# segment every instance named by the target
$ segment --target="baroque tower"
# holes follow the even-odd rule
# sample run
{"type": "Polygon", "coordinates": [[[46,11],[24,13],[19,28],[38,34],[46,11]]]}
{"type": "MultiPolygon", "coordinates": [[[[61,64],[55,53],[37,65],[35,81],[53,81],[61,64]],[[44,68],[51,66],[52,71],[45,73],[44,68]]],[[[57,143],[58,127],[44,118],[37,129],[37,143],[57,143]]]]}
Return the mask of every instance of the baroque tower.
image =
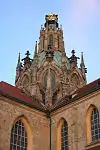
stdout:
{"type": "Polygon", "coordinates": [[[50,14],[45,16],[45,22],[44,26],[41,26],[40,33],[39,42],[36,41],[36,43],[34,51],[34,55],[33,59],[30,58],[30,54],[28,50],[26,53],[26,57],[21,60],[24,61],[23,66],[20,60],[20,55],[19,53],[18,64],[16,70],[16,77],[15,84],[18,88],[22,89],[25,93],[34,98],[40,103],[46,106],[50,106],[54,105],[60,101],[65,97],[69,97],[74,94],[77,89],[83,87],[86,83],[86,70],[84,62],[83,54],[82,52],[80,68],[78,68],[77,61],[79,59],[75,54],[75,50],[72,50],[72,54],[70,58],[67,57],[65,50],[64,42],[63,37],[63,33],[62,26],[59,27],[58,20],[58,15],[52,14],[50,14]]]}

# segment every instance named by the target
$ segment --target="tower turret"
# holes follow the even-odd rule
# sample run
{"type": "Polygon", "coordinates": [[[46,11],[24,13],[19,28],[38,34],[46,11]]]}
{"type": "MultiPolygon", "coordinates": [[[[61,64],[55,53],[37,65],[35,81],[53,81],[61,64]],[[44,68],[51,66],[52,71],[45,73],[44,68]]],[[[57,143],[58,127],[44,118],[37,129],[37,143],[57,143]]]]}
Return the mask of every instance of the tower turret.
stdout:
{"type": "Polygon", "coordinates": [[[46,22],[45,23],[45,28],[51,29],[50,28],[51,26],[54,31],[55,27],[58,28],[58,15],[52,14],[48,14],[50,15],[46,15],[45,18],[46,22]]]}
{"type": "Polygon", "coordinates": [[[50,15],[46,15],[45,18],[45,22],[44,26],[45,27],[41,26],[40,34],[39,47],[39,53],[43,51],[47,51],[48,50],[48,46],[52,47],[50,48],[57,51],[58,51],[58,50],[62,52],[64,49],[64,45],[63,36],[62,25],[59,29],[58,19],[58,15],[52,14],[48,14],[50,15]]]}

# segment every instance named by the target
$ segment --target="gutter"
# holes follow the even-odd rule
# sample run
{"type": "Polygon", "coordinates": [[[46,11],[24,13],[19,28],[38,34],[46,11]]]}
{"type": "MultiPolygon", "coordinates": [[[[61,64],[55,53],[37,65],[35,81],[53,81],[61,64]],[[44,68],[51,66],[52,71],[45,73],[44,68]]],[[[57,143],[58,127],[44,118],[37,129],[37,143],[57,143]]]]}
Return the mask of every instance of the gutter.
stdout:
{"type": "Polygon", "coordinates": [[[7,98],[14,100],[16,102],[18,102],[27,106],[31,108],[33,108],[43,112],[44,112],[46,111],[42,108],[40,108],[36,106],[30,104],[24,101],[14,97],[8,95],[1,92],[0,91],[0,95],[1,95],[7,98]]]}
{"type": "Polygon", "coordinates": [[[93,92],[100,90],[100,84],[99,86],[95,86],[97,87],[91,89],[91,90],[86,92],[86,93],[81,96],[78,96],[78,95],[73,98],[70,99],[64,102],[51,110],[51,113],[60,108],[73,102],[81,98],[83,98],[83,97],[88,95],[92,93],[93,92]]]}

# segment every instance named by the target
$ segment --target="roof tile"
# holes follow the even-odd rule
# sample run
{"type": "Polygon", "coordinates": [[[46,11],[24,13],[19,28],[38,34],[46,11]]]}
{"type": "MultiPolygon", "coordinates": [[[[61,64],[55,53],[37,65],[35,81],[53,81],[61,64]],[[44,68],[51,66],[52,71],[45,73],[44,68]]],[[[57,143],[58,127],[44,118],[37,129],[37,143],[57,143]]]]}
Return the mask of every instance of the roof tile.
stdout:
{"type": "Polygon", "coordinates": [[[31,97],[27,95],[20,89],[5,82],[1,81],[0,84],[0,93],[6,96],[11,96],[9,97],[15,98],[21,101],[27,103],[25,104],[29,104],[38,108],[43,108],[43,105],[42,107],[41,103],[36,102],[36,100],[35,100],[31,97]]]}

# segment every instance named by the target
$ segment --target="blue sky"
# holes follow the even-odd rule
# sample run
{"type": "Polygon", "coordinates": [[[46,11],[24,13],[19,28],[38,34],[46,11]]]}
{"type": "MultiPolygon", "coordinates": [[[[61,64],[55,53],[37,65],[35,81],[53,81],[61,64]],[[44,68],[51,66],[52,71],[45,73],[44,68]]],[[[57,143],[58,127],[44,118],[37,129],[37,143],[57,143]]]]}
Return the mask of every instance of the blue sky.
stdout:
{"type": "Polygon", "coordinates": [[[80,58],[81,52],[84,52],[84,58],[86,66],[88,69],[87,77],[87,81],[90,82],[100,77],[100,70],[99,66],[100,60],[100,8],[100,0],[49,0],[51,1],[44,0],[40,1],[40,0],[33,1],[35,0],[0,0],[0,81],[4,81],[10,83],[10,84],[14,84],[16,67],[18,54],[19,52],[21,53],[21,57],[23,58],[26,51],[26,50],[30,50],[31,54],[31,58],[32,57],[34,50],[35,41],[38,40],[40,28],[41,24],[44,24],[45,15],[50,13],[52,12],[59,15],[59,23],[62,24],[63,29],[64,33],[64,38],[66,50],[67,55],[70,56],[70,53],[73,48],[76,50],[76,53],[80,58]]]}

